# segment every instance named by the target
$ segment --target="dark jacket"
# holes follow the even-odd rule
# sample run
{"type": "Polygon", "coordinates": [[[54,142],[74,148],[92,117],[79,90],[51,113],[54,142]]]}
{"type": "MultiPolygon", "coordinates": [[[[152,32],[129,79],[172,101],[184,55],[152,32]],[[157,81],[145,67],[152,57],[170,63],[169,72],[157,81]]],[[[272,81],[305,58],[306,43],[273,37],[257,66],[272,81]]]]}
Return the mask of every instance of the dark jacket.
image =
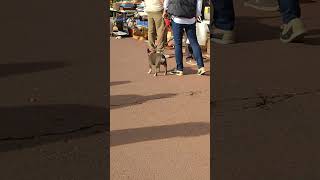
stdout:
{"type": "Polygon", "coordinates": [[[168,5],[168,14],[172,15],[177,17],[190,18],[196,17],[197,9],[197,0],[170,0],[169,4],[168,5]]]}

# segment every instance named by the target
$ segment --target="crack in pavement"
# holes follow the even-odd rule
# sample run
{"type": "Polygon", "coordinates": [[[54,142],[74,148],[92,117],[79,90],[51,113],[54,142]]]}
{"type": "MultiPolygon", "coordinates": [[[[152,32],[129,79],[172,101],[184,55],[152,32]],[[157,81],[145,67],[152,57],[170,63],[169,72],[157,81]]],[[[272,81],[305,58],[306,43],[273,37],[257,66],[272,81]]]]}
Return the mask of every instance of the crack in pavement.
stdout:
{"type": "Polygon", "coordinates": [[[0,138],[0,142],[12,141],[29,140],[30,140],[43,137],[55,136],[59,136],[66,135],[83,131],[97,127],[104,127],[108,126],[104,123],[96,123],[98,124],[94,124],[87,126],[85,126],[75,129],[62,132],[56,132],[48,133],[37,135],[21,137],[10,137],[0,138]]]}
{"type": "Polygon", "coordinates": [[[220,116],[227,112],[243,111],[250,110],[262,109],[267,110],[271,109],[272,105],[287,101],[290,99],[300,96],[313,95],[320,93],[320,89],[315,89],[317,90],[301,92],[287,93],[280,94],[274,95],[265,95],[261,93],[258,93],[258,96],[252,97],[233,98],[219,99],[211,101],[209,102],[216,111],[217,115],[220,116]]]}

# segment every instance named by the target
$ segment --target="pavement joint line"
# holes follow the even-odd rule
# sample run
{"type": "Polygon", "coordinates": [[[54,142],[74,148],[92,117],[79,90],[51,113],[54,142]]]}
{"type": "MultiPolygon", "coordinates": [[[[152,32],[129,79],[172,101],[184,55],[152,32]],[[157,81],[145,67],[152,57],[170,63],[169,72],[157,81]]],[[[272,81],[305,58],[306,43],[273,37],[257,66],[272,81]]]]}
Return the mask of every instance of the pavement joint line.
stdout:
{"type": "MultiPolygon", "coordinates": [[[[258,96],[253,97],[233,98],[229,98],[210,101],[210,104],[213,105],[214,109],[218,109],[219,105],[222,105],[229,102],[232,103],[229,105],[231,105],[237,102],[242,102],[246,104],[238,105],[238,106],[234,111],[250,110],[259,109],[263,109],[268,110],[271,108],[271,104],[272,105],[283,102],[296,97],[303,96],[311,95],[315,95],[320,93],[320,89],[315,89],[317,90],[310,91],[291,93],[286,93],[268,96],[269,95],[258,94],[258,96]],[[249,105],[252,104],[254,105],[249,105]]],[[[221,111],[216,112],[219,115],[230,111],[226,111],[222,110],[224,109],[222,106],[221,111]]]]}
{"type": "Polygon", "coordinates": [[[29,140],[35,139],[37,138],[53,136],[58,136],[70,134],[83,131],[86,130],[91,129],[95,127],[101,127],[101,126],[105,127],[108,126],[104,123],[98,123],[89,126],[85,126],[75,129],[67,131],[62,132],[58,132],[48,133],[37,135],[32,136],[18,137],[10,137],[0,138],[0,142],[12,141],[29,140]]]}

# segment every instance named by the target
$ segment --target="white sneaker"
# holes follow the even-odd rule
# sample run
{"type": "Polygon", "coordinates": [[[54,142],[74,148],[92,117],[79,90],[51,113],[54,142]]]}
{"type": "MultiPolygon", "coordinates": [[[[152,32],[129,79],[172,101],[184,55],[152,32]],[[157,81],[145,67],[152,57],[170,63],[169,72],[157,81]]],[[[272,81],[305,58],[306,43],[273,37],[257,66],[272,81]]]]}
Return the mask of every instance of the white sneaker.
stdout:
{"type": "Polygon", "coordinates": [[[204,67],[200,68],[199,67],[197,74],[200,75],[204,75],[206,72],[204,67]]]}
{"type": "Polygon", "coordinates": [[[174,71],[169,72],[170,74],[179,76],[183,76],[183,71],[176,70],[172,70],[174,71]]]}

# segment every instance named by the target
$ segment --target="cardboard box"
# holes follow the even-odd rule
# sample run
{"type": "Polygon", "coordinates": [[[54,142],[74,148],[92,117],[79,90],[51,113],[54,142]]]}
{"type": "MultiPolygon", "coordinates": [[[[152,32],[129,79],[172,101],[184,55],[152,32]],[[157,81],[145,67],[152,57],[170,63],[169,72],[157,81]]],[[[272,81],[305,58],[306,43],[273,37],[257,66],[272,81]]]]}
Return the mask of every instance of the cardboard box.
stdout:
{"type": "Polygon", "coordinates": [[[113,9],[117,11],[121,10],[120,9],[120,3],[113,3],[113,9]]]}

